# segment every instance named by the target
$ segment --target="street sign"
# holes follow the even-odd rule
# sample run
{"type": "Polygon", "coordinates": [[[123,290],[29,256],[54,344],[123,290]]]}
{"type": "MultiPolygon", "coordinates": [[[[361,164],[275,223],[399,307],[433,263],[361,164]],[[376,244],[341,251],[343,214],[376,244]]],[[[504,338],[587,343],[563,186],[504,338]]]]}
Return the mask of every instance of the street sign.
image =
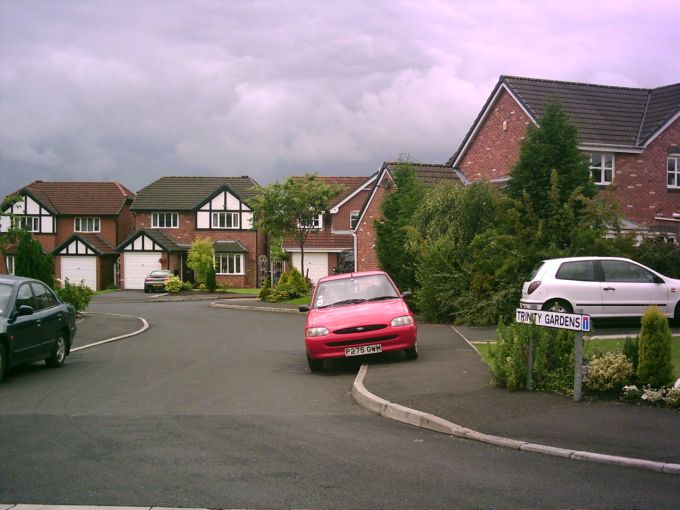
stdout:
{"type": "Polygon", "coordinates": [[[535,324],[540,326],[578,331],[590,331],[590,316],[588,315],[560,313],[562,312],[538,311],[519,308],[516,311],[516,322],[526,324],[535,324]]]}

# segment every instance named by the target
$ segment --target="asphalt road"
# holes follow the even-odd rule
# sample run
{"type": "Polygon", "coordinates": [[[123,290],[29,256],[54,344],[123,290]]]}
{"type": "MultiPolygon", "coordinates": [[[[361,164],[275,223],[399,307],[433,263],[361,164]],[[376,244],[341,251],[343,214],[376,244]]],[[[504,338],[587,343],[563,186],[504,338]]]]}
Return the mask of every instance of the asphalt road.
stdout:
{"type": "MultiPolygon", "coordinates": [[[[677,477],[610,466],[582,463],[493,447],[417,429],[372,415],[356,405],[349,394],[360,361],[337,362],[321,375],[308,373],[301,340],[303,316],[209,308],[206,302],[183,303],[119,304],[94,304],[91,310],[145,316],[152,328],[139,336],[73,353],[62,370],[47,370],[39,364],[17,370],[0,388],[0,503],[254,508],[677,508],[680,492],[677,477]]],[[[436,356],[439,335],[450,334],[444,327],[420,327],[420,349],[423,356],[436,356]]],[[[394,355],[373,361],[386,364],[409,363],[394,355]]]]}

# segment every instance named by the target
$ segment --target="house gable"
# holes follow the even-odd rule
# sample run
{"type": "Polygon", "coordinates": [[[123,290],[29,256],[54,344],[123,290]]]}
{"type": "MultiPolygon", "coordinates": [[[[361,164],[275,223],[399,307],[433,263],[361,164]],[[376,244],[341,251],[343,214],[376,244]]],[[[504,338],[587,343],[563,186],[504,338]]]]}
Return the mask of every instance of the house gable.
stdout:
{"type": "Polygon", "coordinates": [[[253,215],[252,209],[243,201],[242,196],[226,185],[221,187],[198,205],[196,208],[196,226],[198,230],[207,229],[221,229],[230,228],[244,230],[250,230],[254,228],[253,215]],[[230,213],[239,219],[235,220],[236,227],[220,227],[218,223],[221,218],[214,213],[230,213]]]}
{"type": "MultiPolygon", "coordinates": [[[[7,232],[10,227],[10,213],[17,218],[35,218],[31,223],[29,229],[35,234],[52,234],[56,233],[56,223],[53,211],[49,209],[40,201],[36,200],[29,191],[23,190],[18,195],[21,199],[3,210],[3,214],[0,218],[0,232],[7,232]]],[[[28,220],[20,220],[25,222],[28,220]]]]}

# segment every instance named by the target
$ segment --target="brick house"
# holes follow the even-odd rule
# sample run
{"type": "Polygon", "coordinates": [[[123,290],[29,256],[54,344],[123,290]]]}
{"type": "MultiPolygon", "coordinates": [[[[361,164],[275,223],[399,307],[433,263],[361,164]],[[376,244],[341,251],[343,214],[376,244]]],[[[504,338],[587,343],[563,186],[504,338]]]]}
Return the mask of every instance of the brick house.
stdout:
{"type": "MultiPolygon", "coordinates": [[[[305,258],[305,267],[303,273],[315,282],[320,278],[333,273],[334,268],[338,269],[343,265],[347,264],[352,268],[354,257],[355,247],[357,240],[354,231],[354,227],[360,212],[369,195],[377,174],[369,177],[363,176],[330,177],[326,176],[318,176],[319,180],[327,184],[344,186],[345,190],[332,200],[328,212],[319,216],[314,223],[314,229],[310,231],[304,246],[305,258]]],[[[283,251],[288,254],[294,267],[300,269],[301,263],[300,248],[292,238],[285,238],[282,244],[283,251]]]]}
{"type": "MultiPolygon", "coordinates": [[[[379,270],[380,267],[375,250],[376,236],[374,223],[382,218],[380,206],[386,194],[394,190],[394,183],[393,172],[400,163],[394,162],[384,162],[378,173],[368,197],[359,214],[355,230],[356,241],[355,256],[355,270],[360,271],[379,270]]],[[[409,163],[414,169],[417,177],[424,186],[432,186],[444,181],[450,181],[463,185],[463,177],[449,166],[440,164],[409,163]]]]}
{"type": "Polygon", "coordinates": [[[677,242],[680,221],[680,84],[651,89],[617,87],[507,76],[502,75],[457,151],[447,163],[468,181],[481,179],[502,181],[508,177],[519,156],[520,145],[529,125],[538,125],[546,104],[558,101],[578,129],[580,142],[579,148],[590,156],[592,177],[599,188],[612,190],[625,218],[652,231],[663,234],[677,242]]]}
{"type": "Polygon", "coordinates": [[[259,255],[266,254],[265,237],[254,228],[253,213],[248,205],[248,199],[254,195],[258,185],[250,176],[236,177],[162,177],[139,191],[131,207],[135,220],[136,231],[116,247],[120,253],[121,288],[142,290],[145,276],[154,269],[171,269],[184,280],[193,280],[193,275],[187,266],[187,253],[193,241],[200,237],[209,237],[215,242],[217,281],[236,288],[257,287],[260,279],[257,264],[259,255]]]}
{"type": "MultiPolygon", "coordinates": [[[[0,232],[7,232],[10,220],[7,214],[12,213],[19,224],[30,231],[46,253],[53,254],[55,262],[55,277],[63,281],[67,279],[73,283],[83,282],[93,289],[99,290],[116,284],[116,262],[119,254],[115,249],[116,245],[134,230],[134,218],[129,208],[136,194],[116,182],[53,182],[35,181],[11,194],[20,197],[19,201],[3,209],[4,216],[0,219],[0,232]]],[[[14,273],[14,255],[11,250],[0,261],[0,272],[14,273]]]]}

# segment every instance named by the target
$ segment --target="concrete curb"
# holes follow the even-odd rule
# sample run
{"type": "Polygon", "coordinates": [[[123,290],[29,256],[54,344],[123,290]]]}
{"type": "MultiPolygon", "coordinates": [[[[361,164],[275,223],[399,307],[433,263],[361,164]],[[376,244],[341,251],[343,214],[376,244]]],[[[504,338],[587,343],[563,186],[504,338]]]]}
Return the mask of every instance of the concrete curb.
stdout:
{"type": "Polygon", "coordinates": [[[352,396],[358,404],[372,412],[393,420],[409,424],[414,426],[457,437],[477,441],[496,446],[568,459],[628,467],[667,474],[680,475],[680,464],[666,463],[654,461],[573,450],[530,443],[525,441],[485,434],[456,424],[439,417],[390,402],[375,395],[366,389],[363,383],[368,366],[362,365],[352,386],[352,396]]]}
{"type": "Polygon", "coordinates": [[[280,313],[288,313],[302,315],[302,314],[299,310],[292,308],[270,307],[264,306],[242,305],[227,304],[216,302],[210,303],[210,308],[217,308],[234,309],[254,311],[260,311],[280,313]]]}
{"type": "Polygon", "coordinates": [[[116,341],[138,335],[150,328],[148,322],[144,318],[140,317],[119,314],[95,312],[85,312],[84,315],[107,315],[123,317],[134,318],[140,320],[143,324],[142,328],[130,333],[113,337],[89,344],[71,349],[71,352],[75,352],[81,350],[116,341]]]}

